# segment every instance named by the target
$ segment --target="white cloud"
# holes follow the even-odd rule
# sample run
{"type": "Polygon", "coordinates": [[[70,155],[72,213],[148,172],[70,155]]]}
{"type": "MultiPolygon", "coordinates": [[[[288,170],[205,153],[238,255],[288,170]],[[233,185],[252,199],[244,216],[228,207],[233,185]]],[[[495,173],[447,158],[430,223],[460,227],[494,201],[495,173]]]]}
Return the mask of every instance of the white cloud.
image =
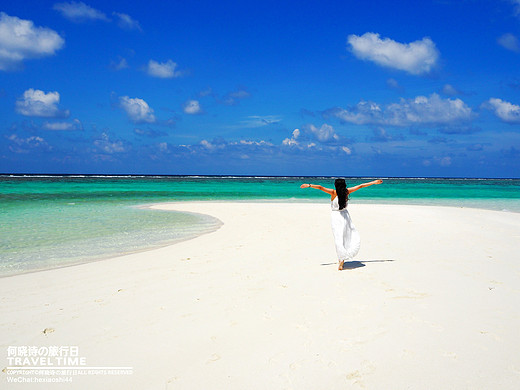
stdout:
{"type": "Polygon", "coordinates": [[[439,57],[439,53],[434,43],[430,38],[426,37],[420,40],[409,43],[400,43],[388,38],[381,39],[379,34],[367,32],[361,36],[353,35],[349,35],[347,40],[351,50],[357,58],[374,62],[379,65],[391,68],[402,70],[415,75],[426,74],[430,72],[436,65],[439,57]]]}
{"type": "Polygon", "coordinates": [[[501,46],[508,50],[515,52],[520,52],[520,43],[517,37],[514,35],[510,33],[506,33],[501,36],[497,39],[497,43],[501,46]]]}
{"type": "Polygon", "coordinates": [[[156,122],[156,118],[154,114],[154,110],[142,99],[138,98],[129,98],[128,96],[124,96],[119,98],[120,107],[124,109],[128,116],[130,120],[136,123],[152,123],[156,122]]]}
{"type": "MultiPolygon", "coordinates": [[[[304,143],[300,142],[301,131],[299,129],[295,129],[292,134],[292,138],[285,138],[282,142],[282,146],[294,147],[295,148],[299,150],[306,150],[317,147],[316,146],[316,144],[312,142],[304,143]]],[[[268,145],[272,146],[272,143],[268,145]]]]}
{"type": "Polygon", "coordinates": [[[51,29],[43,27],[35,27],[32,21],[10,16],[0,11],[0,70],[12,70],[17,68],[25,59],[38,58],[55,54],[55,52],[63,47],[64,41],[57,32],[51,29]]]}
{"type": "Polygon", "coordinates": [[[259,141],[245,140],[241,140],[237,142],[232,142],[228,144],[233,145],[245,145],[264,146],[273,146],[273,144],[269,142],[263,140],[259,141]]]}
{"type": "Polygon", "coordinates": [[[319,128],[311,124],[307,126],[307,127],[310,132],[321,142],[326,142],[332,140],[337,140],[340,138],[339,137],[335,132],[332,126],[328,125],[329,124],[324,124],[319,128]]]}
{"type": "Polygon", "coordinates": [[[5,137],[9,140],[14,144],[9,147],[10,151],[14,153],[29,153],[31,149],[39,149],[50,150],[52,149],[48,144],[42,137],[36,136],[31,136],[27,138],[19,138],[16,134],[12,134],[12,135],[5,137]]]}
{"type": "Polygon", "coordinates": [[[345,146],[342,146],[344,147],[340,147],[342,148],[340,149],[348,155],[350,155],[352,153],[351,149],[345,146]]]}
{"type": "Polygon", "coordinates": [[[20,138],[15,134],[13,134],[7,138],[18,145],[30,145],[37,146],[45,143],[44,139],[38,136],[33,136],[23,139],[25,138],[20,138]]]}
{"type": "Polygon", "coordinates": [[[127,14],[123,13],[113,12],[113,16],[114,14],[118,19],[117,23],[120,28],[128,30],[137,30],[142,31],[141,27],[138,21],[137,21],[131,17],[127,14]]]}
{"type": "Polygon", "coordinates": [[[198,101],[196,100],[190,100],[186,102],[183,107],[184,112],[188,114],[198,114],[202,113],[202,110],[198,101]]]}
{"type": "Polygon", "coordinates": [[[216,142],[212,143],[206,140],[203,140],[199,143],[206,149],[212,151],[219,149],[223,149],[227,146],[226,145],[225,143],[214,143],[216,142]]]}
{"type": "Polygon", "coordinates": [[[110,19],[102,12],[82,2],[72,1],[67,3],[68,2],[58,3],[54,4],[53,9],[59,12],[66,18],[74,22],[81,22],[89,20],[95,20],[110,21],[110,19]]]}
{"type": "Polygon", "coordinates": [[[291,146],[295,146],[299,144],[300,143],[296,140],[300,137],[300,131],[299,129],[295,129],[292,134],[292,137],[290,138],[285,138],[282,142],[283,145],[291,146]]]}
{"type": "Polygon", "coordinates": [[[66,131],[83,130],[83,128],[82,123],[77,119],[75,119],[71,122],[45,122],[42,127],[42,128],[46,130],[57,131],[66,131]]]}
{"type": "Polygon", "coordinates": [[[495,115],[501,119],[505,122],[512,123],[520,123],[520,106],[511,103],[497,98],[490,98],[484,106],[494,111],[495,115]]]}
{"type": "Polygon", "coordinates": [[[60,110],[58,107],[60,96],[58,92],[50,92],[46,93],[40,90],[31,89],[25,91],[22,97],[16,101],[16,111],[22,115],[26,116],[47,117],[66,117],[70,114],[68,110],[60,110]]]}
{"type": "Polygon", "coordinates": [[[177,64],[171,60],[169,60],[163,63],[160,63],[154,60],[150,60],[147,67],[147,73],[151,76],[161,78],[174,78],[182,76],[182,71],[176,71],[177,64]]]}
{"type": "Polygon", "coordinates": [[[326,111],[325,114],[332,115],[346,122],[357,124],[372,124],[398,126],[407,126],[417,124],[449,124],[470,120],[473,114],[471,108],[466,105],[461,99],[443,99],[438,94],[434,93],[428,97],[424,96],[418,96],[412,99],[401,99],[399,103],[395,103],[382,107],[376,103],[361,101],[356,106],[347,109],[337,108],[326,111]]]}
{"type": "Polygon", "coordinates": [[[94,141],[94,145],[99,148],[102,152],[110,154],[123,152],[126,150],[124,146],[122,141],[111,141],[107,133],[102,133],[101,138],[94,141]]]}

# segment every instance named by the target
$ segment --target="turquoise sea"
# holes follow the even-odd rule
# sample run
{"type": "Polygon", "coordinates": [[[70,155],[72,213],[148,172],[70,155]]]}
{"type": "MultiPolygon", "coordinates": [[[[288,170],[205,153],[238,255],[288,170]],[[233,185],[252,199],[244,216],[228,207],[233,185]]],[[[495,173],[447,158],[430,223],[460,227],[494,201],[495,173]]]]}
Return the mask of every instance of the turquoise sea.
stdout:
{"type": "MultiPolygon", "coordinates": [[[[320,191],[298,188],[301,183],[310,183],[333,187],[333,177],[236,177],[228,176],[210,177],[178,176],[34,176],[0,175],[0,276],[51,268],[100,259],[116,254],[133,252],[191,238],[218,228],[222,223],[213,217],[197,214],[152,210],[143,207],[150,203],[188,201],[328,202],[327,196],[320,191]]],[[[350,203],[377,203],[433,205],[480,208],[520,213],[520,179],[472,179],[384,178],[384,184],[361,190],[352,195],[350,203]]],[[[374,178],[346,178],[348,187],[374,178]]]]}

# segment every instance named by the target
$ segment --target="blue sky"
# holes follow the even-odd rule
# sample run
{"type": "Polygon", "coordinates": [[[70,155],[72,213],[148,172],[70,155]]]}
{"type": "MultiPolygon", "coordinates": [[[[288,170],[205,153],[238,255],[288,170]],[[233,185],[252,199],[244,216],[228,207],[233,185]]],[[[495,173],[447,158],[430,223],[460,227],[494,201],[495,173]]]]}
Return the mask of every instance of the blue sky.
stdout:
{"type": "Polygon", "coordinates": [[[6,173],[102,173],[383,176],[520,177],[520,0],[440,1],[333,1],[325,2],[243,1],[135,2],[121,1],[30,1],[4,2],[0,10],[0,171],[6,173]]]}

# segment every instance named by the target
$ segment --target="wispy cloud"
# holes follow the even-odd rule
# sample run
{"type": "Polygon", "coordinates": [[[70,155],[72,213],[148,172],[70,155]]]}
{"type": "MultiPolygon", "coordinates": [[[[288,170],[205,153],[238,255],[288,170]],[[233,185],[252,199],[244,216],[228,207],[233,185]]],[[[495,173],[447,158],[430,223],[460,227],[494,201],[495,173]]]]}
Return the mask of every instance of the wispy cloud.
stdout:
{"type": "Polygon", "coordinates": [[[25,91],[21,98],[16,101],[16,111],[20,114],[25,116],[44,117],[66,117],[70,114],[68,110],[59,110],[58,105],[60,100],[60,96],[58,92],[50,92],[46,93],[40,90],[31,89],[25,91]]]}
{"type": "Polygon", "coordinates": [[[520,52],[520,42],[518,38],[514,35],[510,33],[506,33],[501,36],[497,39],[497,43],[501,46],[508,50],[518,53],[520,52]]]}
{"type": "Polygon", "coordinates": [[[464,93],[460,91],[450,84],[445,84],[442,89],[442,93],[445,95],[450,96],[454,96],[463,94],[464,93]]]}
{"type": "Polygon", "coordinates": [[[22,138],[15,134],[5,137],[12,143],[9,147],[9,150],[14,153],[26,154],[32,152],[30,151],[36,149],[45,150],[50,150],[52,149],[46,141],[42,137],[36,136],[31,136],[26,138],[22,138]]]}
{"type": "MultiPolygon", "coordinates": [[[[80,23],[90,21],[96,21],[113,22],[104,12],[84,3],[80,1],[71,1],[69,2],[63,2],[54,4],[53,9],[59,12],[65,18],[75,23],[80,23]]],[[[111,15],[115,18],[115,22],[121,29],[128,30],[134,30],[143,31],[138,21],[133,18],[128,14],[114,11],[111,15]]]]}
{"type": "Polygon", "coordinates": [[[131,98],[127,96],[121,96],[119,100],[120,107],[125,111],[128,117],[132,122],[137,123],[152,123],[156,122],[156,118],[154,114],[154,110],[143,99],[137,98],[131,98]]]}
{"type": "Polygon", "coordinates": [[[247,119],[243,120],[237,125],[232,127],[247,128],[257,128],[278,123],[281,121],[281,116],[275,115],[266,115],[262,116],[255,115],[251,116],[248,116],[247,119]]]}
{"type": "Polygon", "coordinates": [[[403,89],[399,83],[398,82],[398,81],[392,78],[389,78],[386,82],[387,86],[392,89],[397,90],[401,90],[403,89]]]}
{"type": "Polygon", "coordinates": [[[177,64],[170,59],[165,62],[161,63],[154,60],[150,60],[146,69],[148,74],[151,76],[161,78],[173,78],[180,77],[183,73],[180,71],[176,70],[177,64]]]}
{"type": "Polygon", "coordinates": [[[45,122],[42,126],[43,130],[58,131],[72,131],[83,130],[83,127],[81,121],[77,119],[75,119],[71,122],[45,122]]]}
{"type": "Polygon", "coordinates": [[[124,13],[113,12],[113,14],[117,19],[117,23],[120,28],[128,30],[135,30],[142,31],[141,27],[138,21],[134,19],[129,15],[124,13]]]}
{"type": "Polygon", "coordinates": [[[94,21],[99,20],[109,22],[110,20],[103,12],[96,9],[82,2],[73,1],[69,2],[65,2],[59,3],[54,4],[53,9],[61,13],[63,17],[68,19],[73,22],[84,22],[90,20],[94,21]]]}
{"type": "Polygon", "coordinates": [[[238,90],[231,91],[224,95],[222,99],[218,99],[218,102],[222,103],[226,105],[230,105],[230,106],[238,104],[239,101],[243,99],[247,98],[251,96],[249,92],[247,90],[243,89],[236,89],[238,90]]]}
{"type": "Polygon", "coordinates": [[[165,136],[167,135],[167,133],[150,128],[134,128],[134,133],[140,136],[143,136],[151,138],[155,138],[165,136]]]}
{"type": "Polygon", "coordinates": [[[56,51],[62,48],[64,44],[63,38],[53,30],[48,28],[34,26],[32,21],[10,16],[0,11],[0,70],[13,70],[18,68],[22,63],[26,59],[38,58],[46,56],[54,55],[56,51]]]}
{"type": "Polygon", "coordinates": [[[515,16],[520,17],[520,0],[511,0],[511,2],[513,5],[513,12],[515,16]]]}
{"type": "Polygon", "coordinates": [[[123,69],[130,68],[126,59],[122,57],[120,57],[118,61],[111,61],[110,66],[111,69],[114,70],[118,71],[123,69]]]}
{"type": "Polygon", "coordinates": [[[381,39],[378,33],[367,32],[361,36],[353,35],[349,35],[347,41],[353,54],[359,59],[371,61],[381,66],[402,70],[415,75],[428,74],[437,64],[439,53],[434,43],[430,38],[426,37],[420,40],[409,43],[400,43],[388,38],[381,39]]]}

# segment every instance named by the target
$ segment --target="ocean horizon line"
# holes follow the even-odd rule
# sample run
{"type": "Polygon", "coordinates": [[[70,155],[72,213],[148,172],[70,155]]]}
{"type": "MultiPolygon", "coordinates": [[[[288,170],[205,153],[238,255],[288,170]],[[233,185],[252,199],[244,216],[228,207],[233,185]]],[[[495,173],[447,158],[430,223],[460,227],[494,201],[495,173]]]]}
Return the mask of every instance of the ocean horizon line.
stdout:
{"type": "Polygon", "coordinates": [[[224,174],[220,175],[214,174],[202,174],[198,175],[192,174],[110,174],[88,173],[0,173],[0,177],[11,177],[16,178],[33,177],[37,178],[54,177],[59,177],[84,178],[88,177],[99,178],[129,178],[133,177],[140,178],[157,178],[166,177],[189,178],[327,178],[325,179],[336,178],[367,179],[375,178],[386,179],[415,179],[420,180],[425,179],[432,180],[520,180],[520,177],[485,177],[441,176],[375,176],[321,175],[244,175],[224,174]]]}

